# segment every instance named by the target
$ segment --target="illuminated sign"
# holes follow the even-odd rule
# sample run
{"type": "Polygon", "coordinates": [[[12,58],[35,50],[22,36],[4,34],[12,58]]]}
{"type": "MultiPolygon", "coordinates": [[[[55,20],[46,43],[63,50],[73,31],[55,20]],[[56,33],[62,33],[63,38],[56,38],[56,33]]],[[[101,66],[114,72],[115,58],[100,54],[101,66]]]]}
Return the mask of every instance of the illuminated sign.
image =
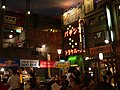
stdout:
{"type": "Polygon", "coordinates": [[[25,59],[21,59],[20,62],[20,67],[39,67],[39,60],[33,60],[25,59]]]}
{"type": "Polygon", "coordinates": [[[14,24],[16,24],[16,17],[5,15],[4,19],[5,23],[14,24]]]}
{"type": "Polygon", "coordinates": [[[79,26],[79,22],[78,22],[76,23],[74,24],[76,25],[70,25],[65,29],[67,29],[64,33],[64,45],[65,55],[68,56],[66,55],[71,55],[79,53],[83,52],[82,51],[82,35],[81,26],[79,26]]]}
{"type": "Polygon", "coordinates": [[[71,65],[76,64],[77,64],[77,57],[79,56],[75,55],[72,55],[74,56],[70,56],[68,57],[68,61],[69,61],[71,65]]]}
{"type": "Polygon", "coordinates": [[[67,28],[68,30],[64,33],[64,37],[68,37],[76,34],[80,31],[79,30],[78,28],[70,27],[72,28],[67,28]]]}
{"type": "Polygon", "coordinates": [[[69,68],[70,66],[70,62],[66,61],[67,62],[59,62],[59,61],[55,63],[55,67],[58,68],[69,68]]]}
{"type": "Polygon", "coordinates": [[[77,50],[75,47],[74,49],[66,50],[65,51],[65,55],[71,55],[75,54],[80,53],[82,52],[82,48],[81,50],[77,50]]]}
{"type": "Polygon", "coordinates": [[[79,6],[75,7],[77,8],[73,8],[69,10],[63,14],[63,24],[66,25],[67,25],[78,20],[79,19],[84,17],[84,10],[83,5],[79,6]]]}
{"type": "Polygon", "coordinates": [[[40,60],[40,68],[55,68],[54,63],[55,65],[55,61],[50,61],[44,60],[40,60]]]}
{"type": "Polygon", "coordinates": [[[108,46],[103,46],[92,48],[88,49],[90,50],[90,54],[93,55],[95,55],[101,53],[109,53],[113,50],[112,49],[111,45],[106,45],[108,46]]]}

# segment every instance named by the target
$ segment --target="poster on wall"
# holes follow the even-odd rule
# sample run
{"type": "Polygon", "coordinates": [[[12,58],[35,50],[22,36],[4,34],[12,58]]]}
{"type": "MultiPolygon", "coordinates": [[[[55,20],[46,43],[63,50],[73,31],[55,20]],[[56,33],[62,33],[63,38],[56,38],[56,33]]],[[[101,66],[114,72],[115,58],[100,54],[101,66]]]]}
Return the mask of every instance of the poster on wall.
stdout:
{"type": "Polygon", "coordinates": [[[85,13],[88,13],[94,10],[94,4],[93,0],[84,0],[84,5],[85,13]]]}
{"type": "Polygon", "coordinates": [[[63,14],[63,24],[66,25],[67,25],[76,21],[79,19],[84,17],[84,8],[81,4],[81,6],[79,6],[75,8],[73,8],[67,11],[63,14]]]}

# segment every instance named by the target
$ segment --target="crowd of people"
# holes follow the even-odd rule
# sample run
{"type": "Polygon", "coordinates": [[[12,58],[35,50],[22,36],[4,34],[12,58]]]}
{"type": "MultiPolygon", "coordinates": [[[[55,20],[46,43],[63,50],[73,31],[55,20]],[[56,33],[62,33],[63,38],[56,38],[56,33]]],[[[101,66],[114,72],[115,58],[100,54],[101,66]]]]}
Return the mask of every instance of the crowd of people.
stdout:
{"type": "MultiPolygon", "coordinates": [[[[68,70],[68,73],[64,75],[59,76],[61,77],[56,77],[56,78],[50,81],[49,82],[47,86],[45,87],[46,89],[44,90],[114,90],[112,85],[110,83],[104,82],[96,83],[92,78],[88,72],[85,73],[84,78],[83,77],[82,75],[81,77],[80,71],[76,69],[73,70],[75,71],[70,72],[72,71],[68,70]],[[49,85],[49,89],[48,87],[49,85]]],[[[35,74],[34,72],[30,72],[30,78],[25,85],[27,87],[23,88],[21,86],[19,73],[15,70],[14,71],[13,69],[12,74],[8,79],[7,84],[5,84],[9,87],[6,87],[0,83],[0,90],[43,90],[45,89],[40,87],[40,83],[37,83],[37,79],[35,74]]]]}
{"type": "Polygon", "coordinates": [[[104,81],[98,82],[100,83],[94,81],[94,77],[90,77],[92,76],[86,71],[85,76],[84,74],[84,79],[80,74],[80,73],[76,68],[73,73],[72,71],[71,73],[68,69],[68,74],[61,77],[61,80],[53,83],[51,87],[52,89],[53,90],[114,90],[113,85],[112,87],[111,83],[105,82],[104,81]]]}

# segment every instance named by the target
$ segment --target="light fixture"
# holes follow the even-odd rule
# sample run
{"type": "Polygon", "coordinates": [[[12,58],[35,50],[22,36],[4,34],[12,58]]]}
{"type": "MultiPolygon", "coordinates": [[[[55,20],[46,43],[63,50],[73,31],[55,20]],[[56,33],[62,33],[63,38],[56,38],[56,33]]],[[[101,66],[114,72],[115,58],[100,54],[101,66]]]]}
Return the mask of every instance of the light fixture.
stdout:
{"type": "Polygon", "coordinates": [[[85,60],[89,60],[89,57],[86,57],[85,60]]]}
{"type": "Polygon", "coordinates": [[[69,42],[71,39],[72,38],[69,38],[69,42]]]}
{"type": "Polygon", "coordinates": [[[103,41],[107,44],[109,43],[109,40],[108,41],[107,39],[103,41]]]}
{"type": "Polygon", "coordinates": [[[62,50],[61,49],[57,49],[58,54],[61,54],[62,50]]]}
{"type": "Polygon", "coordinates": [[[99,59],[102,60],[103,60],[103,53],[99,53],[99,59]]]}
{"type": "Polygon", "coordinates": [[[13,35],[11,34],[10,33],[9,38],[13,38],[13,35]]]}
{"type": "Polygon", "coordinates": [[[5,71],[4,70],[4,68],[1,68],[1,72],[5,71]]]}
{"type": "Polygon", "coordinates": [[[29,11],[27,12],[28,16],[31,12],[29,11]]]}
{"type": "Polygon", "coordinates": [[[47,45],[42,45],[42,48],[45,48],[46,46],[47,45]]]}
{"type": "Polygon", "coordinates": [[[74,45],[72,45],[72,48],[74,48],[74,45]]]}
{"type": "Polygon", "coordinates": [[[2,9],[5,9],[6,8],[4,4],[2,7],[2,9]]]}
{"type": "Polygon", "coordinates": [[[77,42],[74,44],[77,45],[77,42]]]}
{"type": "Polygon", "coordinates": [[[68,44],[71,45],[71,42],[68,44]]]}

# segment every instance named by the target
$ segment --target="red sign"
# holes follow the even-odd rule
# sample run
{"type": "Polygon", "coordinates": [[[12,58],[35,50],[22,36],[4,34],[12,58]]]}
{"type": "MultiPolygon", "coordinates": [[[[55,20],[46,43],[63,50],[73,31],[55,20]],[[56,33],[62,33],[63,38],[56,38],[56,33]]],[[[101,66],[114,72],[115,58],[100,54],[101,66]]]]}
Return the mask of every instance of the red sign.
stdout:
{"type": "Polygon", "coordinates": [[[93,55],[95,55],[101,53],[109,53],[113,50],[112,49],[111,45],[106,45],[108,46],[103,46],[92,48],[88,49],[90,50],[90,54],[93,55]]]}
{"type": "Polygon", "coordinates": [[[44,60],[40,60],[40,68],[54,68],[55,66],[55,61],[50,61],[44,60]]]}

